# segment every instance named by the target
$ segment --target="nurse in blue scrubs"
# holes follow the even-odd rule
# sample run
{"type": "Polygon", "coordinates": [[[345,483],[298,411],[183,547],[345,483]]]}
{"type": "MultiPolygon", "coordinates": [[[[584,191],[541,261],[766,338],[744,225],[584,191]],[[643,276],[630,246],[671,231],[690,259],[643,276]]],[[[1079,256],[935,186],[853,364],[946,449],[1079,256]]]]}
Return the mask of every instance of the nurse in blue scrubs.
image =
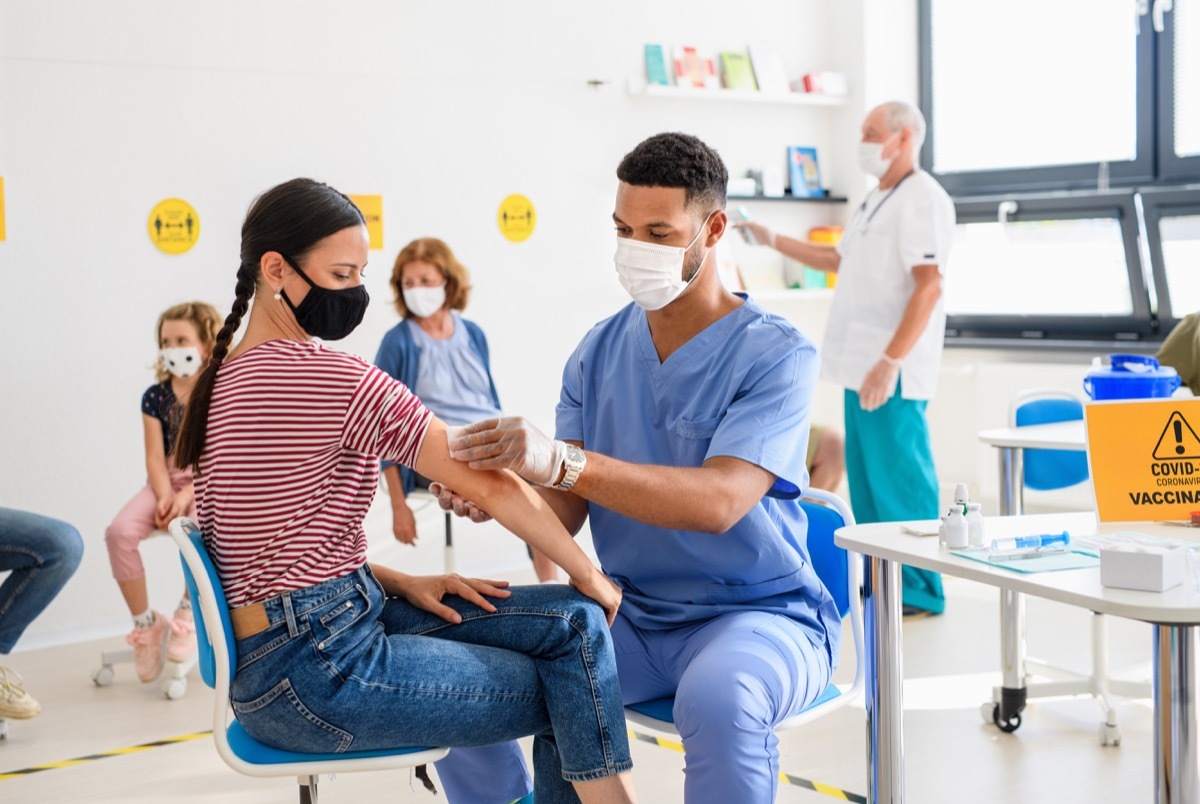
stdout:
{"type": "Polygon", "coordinates": [[[812,396],[820,365],[815,348],[793,325],[723,286],[716,271],[714,248],[726,231],[726,170],[718,155],[695,137],[675,133],[655,135],[637,146],[619,165],[615,212],[617,274],[634,301],[592,328],[564,368],[555,440],[518,417],[469,424],[451,445],[453,456],[477,467],[508,467],[537,485],[572,533],[588,521],[601,566],[621,587],[625,596],[613,630],[621,686],[626,704],[675,695],[674,717],[686,750],[685,797],[689,804],[774,801],[779,769],[774,725],[805,707],[828,685],[838,654],[841,624],[831,597],[811,567],[806,542],[807,520],[798,500],[808,483],[805,461],[812,396]]]}

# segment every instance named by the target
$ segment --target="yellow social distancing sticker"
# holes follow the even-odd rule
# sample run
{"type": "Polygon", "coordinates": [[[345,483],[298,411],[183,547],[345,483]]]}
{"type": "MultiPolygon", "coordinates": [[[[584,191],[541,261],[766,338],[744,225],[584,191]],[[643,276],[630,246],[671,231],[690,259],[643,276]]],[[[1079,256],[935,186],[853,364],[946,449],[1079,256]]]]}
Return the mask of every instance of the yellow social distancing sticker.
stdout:
{"type": "Polygon", "coordinates": [[[1088,456],[1100,522],[1189,520],[1192,512],[1200,509],[1200,399],[1170,399],[1107,401],[1085,405],[1088,456]]]}
{"type": "Polygon", "coordinates": [[[381,195],[349,195],[351,200],[358,208],[364,217],[369,237],[369,250],[383,250],[383,203],[381,195]]]}
{"type": "Polygon", "coordinates": [[[521,242],[529,238],[532,234],[536,225],[537,218],[534,206],[528,198],[519,194],[513,194],[505,198],[501,203],[497,213],[497,223],[504,237],[512,242],[521,242]]]}
{"type": "Polygon", "coordinates": [[[197,212],[188,202],[177,198],[169,198],[159,202],[152,210],[147,223],[150,239],[158,249],[168,254],[181,254],[191,249],[198,240],[200,232],[200,220],[197,212]]]}

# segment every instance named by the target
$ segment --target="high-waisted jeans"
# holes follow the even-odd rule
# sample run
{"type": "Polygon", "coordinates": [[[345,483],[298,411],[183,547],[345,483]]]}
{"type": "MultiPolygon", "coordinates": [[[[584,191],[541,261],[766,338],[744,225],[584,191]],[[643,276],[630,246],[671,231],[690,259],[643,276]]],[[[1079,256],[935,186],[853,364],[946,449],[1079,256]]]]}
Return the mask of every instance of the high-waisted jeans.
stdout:
{"type": "Polygon", "coordinates": [[[237,640],[237,669],[231,691],[233,710],[249,734],[269,745],[303,752],[337,752],[420,745],[479,746],[534,734],[535,798],[541,804],[578,801],[570,782],[591,780],[630,769],[631,762],[610,634],[600,607],[565,584],[514,587],[510,598],[492,600],[498,610],[492,614],[453,595],[443,600],[462,615],[463,622],[455,625],[396,598],[386,598],[368,567],[345,576],[263,601],[270,625],[265,631],[237,640]]]}

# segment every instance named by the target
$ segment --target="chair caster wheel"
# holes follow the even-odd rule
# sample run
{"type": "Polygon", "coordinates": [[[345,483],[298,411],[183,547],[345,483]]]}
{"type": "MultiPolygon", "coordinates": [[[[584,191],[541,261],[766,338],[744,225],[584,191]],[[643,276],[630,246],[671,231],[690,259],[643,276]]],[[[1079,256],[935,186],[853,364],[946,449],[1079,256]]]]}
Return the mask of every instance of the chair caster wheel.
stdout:
{"type": "Polygon", "coordinates": [[[177,700],[183,697],[187,691],[187,683],[185,679],[175,678],[163,685],[163,691],[166,697],[171,700],[177,700]]]}
{"type": "Polygon", "coordinates": [[[984,723],[990,725],[994,723],[995,712],[997,705],[995,702],[989,700],[982,704],[979,709],[980,715],[984,723]]]}
{"type": "Polygon", "coordinates": [[[114,666],[105,664],[93,672],[92,679],[97,686],[104,687],[110,686],[113,682],[115,674],[114,666]]]}
{"type": "Polygon", "coordinates": [[[1119,725],[1108,724],[1107,722],[1101,722],[1100,727],[1100,742],[1102,746],[1107,746],[1116,747],[1120,745],[1121,739],[1121,730],[1119,725]]]}
{"type": "Polygon", "coordinates": [[[8,725],[5,719],[0,718],[0,740],[5,740],[8,735],[8,725]]]}
{"type": "Polygon", "coordinates": [[[1001,720],[1000,708],[1000,704],[995,704],[993,709],[992,718],[993,722],[1000,730],[1006,733],[1010,733],[1014,732],[1020,727],[1022,720],[1019,712],[1013,714],[1008,720],[1001,720]]]}

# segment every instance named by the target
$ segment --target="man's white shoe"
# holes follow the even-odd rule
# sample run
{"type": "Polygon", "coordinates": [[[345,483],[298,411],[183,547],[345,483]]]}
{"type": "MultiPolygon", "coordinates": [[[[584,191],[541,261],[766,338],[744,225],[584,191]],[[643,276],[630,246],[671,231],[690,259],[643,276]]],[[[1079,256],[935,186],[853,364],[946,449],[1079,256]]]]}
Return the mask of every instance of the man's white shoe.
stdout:
{"type": "Polygon", "coordinates": [[[0,718],[17,719],[29,719],[38,715],[41,710],[40,704],[24,689],[23,680],[16,672],[0,665],[0,718]]]}

